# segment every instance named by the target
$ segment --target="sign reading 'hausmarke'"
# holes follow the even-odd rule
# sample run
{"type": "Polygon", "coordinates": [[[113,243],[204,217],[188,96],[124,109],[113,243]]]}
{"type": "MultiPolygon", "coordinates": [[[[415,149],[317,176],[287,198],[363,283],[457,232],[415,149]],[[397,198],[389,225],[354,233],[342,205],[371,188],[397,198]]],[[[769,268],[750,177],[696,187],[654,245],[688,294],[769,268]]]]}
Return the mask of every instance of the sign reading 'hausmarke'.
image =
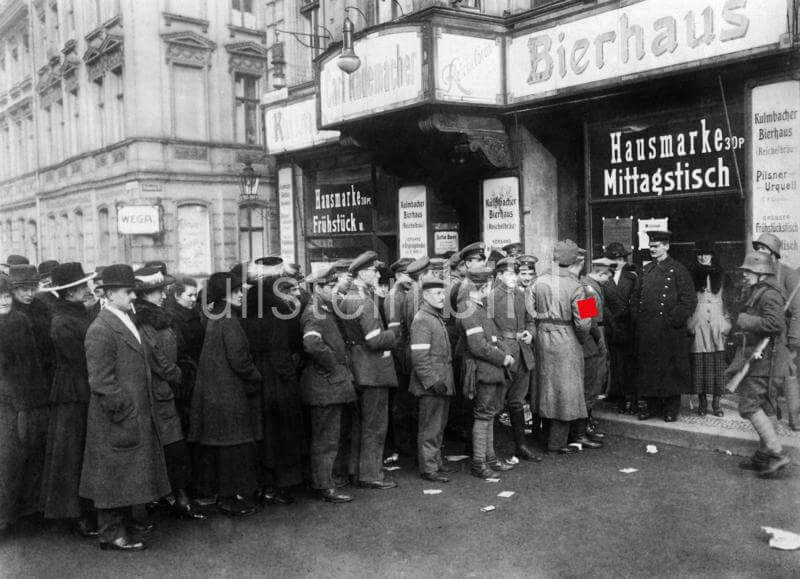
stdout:
{"type": "Polygon", "coordinates": [[[643,0],[620,8],[602,11],[509,39],[507,49],[508,101],[517,102],[550,96],[561,90],[603,81],[624,79],[645,72],[683,65],[700,65],[705,60],[757,49],[774,48],[787,30],[787,0],[643,0]]]}

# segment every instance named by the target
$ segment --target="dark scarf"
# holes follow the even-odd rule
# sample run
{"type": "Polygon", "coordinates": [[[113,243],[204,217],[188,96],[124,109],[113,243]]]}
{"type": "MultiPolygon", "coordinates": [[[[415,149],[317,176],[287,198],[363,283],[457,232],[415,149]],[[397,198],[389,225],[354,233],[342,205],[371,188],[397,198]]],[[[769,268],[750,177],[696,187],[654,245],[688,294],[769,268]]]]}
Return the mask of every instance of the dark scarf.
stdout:
{"type": "Polygon", "coordinates": [[[158,331],[172,327],[172,317],[165,309],[150,302],[143,300],[137,299],[133,302],[137,313],[133,317],[136,327],[149,326],[158,331]]]}
{"type": "Polygon", "coordinates": [[[710,277],[710,284],[712,293],[717,294],[722,287],[725,274],[724,270],[712,260],[711,265],[707,266],[694,262],[688,268],[691,274],[694,283],[695,291],[700,291],[705,290],[707,277],[710,277]]]}

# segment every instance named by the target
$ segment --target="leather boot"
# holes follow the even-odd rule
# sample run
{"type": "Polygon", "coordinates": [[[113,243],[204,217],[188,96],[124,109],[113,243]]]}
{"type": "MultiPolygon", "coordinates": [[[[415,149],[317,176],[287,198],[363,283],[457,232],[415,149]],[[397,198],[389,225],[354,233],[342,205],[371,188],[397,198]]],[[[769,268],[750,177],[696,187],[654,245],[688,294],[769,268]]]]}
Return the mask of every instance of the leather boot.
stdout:
{"type": "Polygon", "coordinates": [[[494,427],[492,421],[478,420],[474,420],[472,430],[472,442],[473,450],[472,457],[471,474],[479,478],[490,478],[494,476],[494,472],[487,465],[486,460],[488,437],[489,429],[494,427]]]}
{"type": "Polygon", "coordinates": [[[781,453],[771,453],[768,457],[768,461],[765,467],[758,474],[759,478],[767,479],[776,477],[781,470],[790,464],[791,461],[788,456],[781,453]]]}
{"type": "Polygon", "coordinates": [[[590,438],[586,435],[587,419],[579,419],[574,421],[571,428],[571,436],[569,442],[575,444],[580,444],[583,448],[598,449],[605,445],[601,442],[590,438]]]}
{"type": "Polygon", "coordinates": [[[782,447],[776,431],[775,425],[769,416],[767,416],[763,409],[760,408],[749,417],[749,418],[761,441],[762,446],[766,453],[772,456],[782,455],[782,447]]]}
{"type": "Polygon", "coordinates": [[[712,412],[714,416],[719,417],[724,416],[724,412],[720,409],[720,402],[721,398],[718,394],[712,397],[712,412]]]}
{"type": "Polygon", "coordinates": [[[188,520],[202,520],[207,518],[206,515],[198,511],[190,499],[185,489],[178,489],[172,493],[174,501],[171,506],[172,512],[175,517],[188,520]]]}
{"type": "Polygon", "coordinates": [[[526,443],[524,428],[524,409],[519,409],[510,411],[511,424],[516,450],[516,455],[521,459],[529,461],[538,462],[542,460],[526,443]]]}
{"type": "Polygon", "coordinates": [[[707,396],[704,394],[699,394],[698,397],[699,404],[698,405],[697,414],[700,416],[705,416],[707,413],[707,396]]]}
{"type": "Polygon", "coordinates": [[[738,464],[739,468],[746,470],[763,471],[768,467],[769,461],[769,456],[761,450],[758,450],[749,458],[743,460],[738,464]]]}

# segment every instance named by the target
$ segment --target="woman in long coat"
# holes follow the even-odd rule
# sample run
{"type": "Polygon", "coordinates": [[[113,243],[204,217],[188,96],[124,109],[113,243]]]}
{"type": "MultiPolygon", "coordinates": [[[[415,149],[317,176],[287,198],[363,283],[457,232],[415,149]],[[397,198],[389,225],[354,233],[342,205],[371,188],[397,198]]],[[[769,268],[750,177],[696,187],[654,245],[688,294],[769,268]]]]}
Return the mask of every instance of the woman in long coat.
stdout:
{"type": "Polygon", "coordinates": [[[239,321],[243,293],[241,280],[229,273],[215,273],[209,278],[206,289],[208,303],[213,304],[208,316],[205,338],[192,399],[188,441],[200,445],[198,454],[199,486],[205,496],[217,495],[217,509],[230,516],[247,516],[255,513],[255,509],[243,497],[254,495],[256,488],[256,444],[262,437],[262,422],[260,408],[260,392],[261,376],[251,358],[246,336],[239,321]]]}
{"type": "Polygon", "coordinates": [[[57,291],[59,298],[53,302],[53,315],[50,332],[55,354],[55,374],[50,393],[50,414],[42,493],[42,501],[45,518],[74,518],[76,531],[85,536],[97,536],[97,515],[90,500],[79,497],[79,486],[83,460],[90,393],[84,339],[91,320],[90,313],[85,306],[90,292],[87,282],[97,274],[85,275],[80,263],[65,263],[55,267],[52,273],[53,291],[57,291]]]}
{"type": "Polygon", "coordinates": [[[4,531],[19,518],[39,510],[42,471],[46,440],[48,407],[48,390],[38,358],[32,326],[27,317],[12,307],[11,285],[8,276],[0,273],[0,442],[0,522],[0,531],[4,531]]]}

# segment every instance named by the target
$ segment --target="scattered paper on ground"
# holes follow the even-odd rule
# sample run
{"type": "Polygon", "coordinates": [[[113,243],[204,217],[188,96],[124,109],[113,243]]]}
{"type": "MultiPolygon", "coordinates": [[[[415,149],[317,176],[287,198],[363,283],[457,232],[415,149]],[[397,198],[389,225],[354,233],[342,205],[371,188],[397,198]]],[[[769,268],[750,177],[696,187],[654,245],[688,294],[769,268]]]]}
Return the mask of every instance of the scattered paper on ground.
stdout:
{"type": "Polygon", "coordinates": [[[658,451],[657,447],[654,445],[647,445],[646,448],[646,452],[649,454],[656,454],[658,451]]]}
{"type": "Polygon", "coordinates": [[[500,478],[486,478],[485,480],[486,482],[495,483],[500,482],[500,478]]]}
{"type": "Polygon", "coordinates": [[[447,455],[446,457],[447,461],[454,462],[456,462],[464,460],[470,457],[467,455],[447,455]]]}
{"type": "Polygon", "coordinates": [[[399,461],[399,457],[398,453],[393,453],[393,454],[383,460],[383,465],[387,465],[398,462],[399,461]]]}
{"type": "Polygon", "coordinates": [[[515,465],[519,464],[519,459],[515,456],[510,457],[507,462],[511,464],[515,465]]]}
{"type": "Polygon", "coordinates": [[[390,471],[398,470],[402,467],[398,466],[387,466],[383,468],[385,469],[383,470],[390,471]]]}
{"type": "Polygon", "coordinates": [[[515,493],[514,491],[502,491],[496,496],[503,498],[508,498],[512,497],[515,493]]]}
{"type": "Polygon", "coordinates": [[[487,505],[489,506],[482,507],[480,510],[483,512],[489,512],[495,510],[495,506],[491,505],[487,505]]]}
{"type": "Polygon", "coordinates": [[[634,468],[624,468],[619,471],[620,472],[626,474],[630,474],[636,472],[638,472],[638,469],[634,468]]]}
{"type": "Polygon", "coordinates": [[[800,549],[800,535],[787,531],[775,528],[767,527],[762,527],[762,530],[770,536],[769,542],[769,546],[776,549],[787,550],[795,550],[800,549]]]}
{"type": "Polygon", "coordinates": [[[433,495],[442,493],[442,489],[426,489],[422,491],[424,494],[433,495]]]}

